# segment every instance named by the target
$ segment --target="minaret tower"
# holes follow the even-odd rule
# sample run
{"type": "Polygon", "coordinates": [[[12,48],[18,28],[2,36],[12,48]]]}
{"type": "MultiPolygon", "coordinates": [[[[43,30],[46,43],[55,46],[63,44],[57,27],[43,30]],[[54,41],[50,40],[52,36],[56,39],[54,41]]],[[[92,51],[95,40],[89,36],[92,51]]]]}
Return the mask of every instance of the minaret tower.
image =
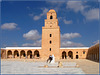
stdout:
{"type": "Polygon", "coordinates": [[[45,25],[46,26],[42,27],[42,56],[45,60],[46,57],[46,60],[49,56],[50,55],[54,54],[52,55],[54,55],[56,59],[59,59],[60,55],[60,51],[59,53],[60,47],[60,27],[58,26],[58,22],[57,15],[55,11],[56,10],[51,9],[51,11],[50,9],[48,13],[47,11],[47,19],[45,19],[45,25]]]}

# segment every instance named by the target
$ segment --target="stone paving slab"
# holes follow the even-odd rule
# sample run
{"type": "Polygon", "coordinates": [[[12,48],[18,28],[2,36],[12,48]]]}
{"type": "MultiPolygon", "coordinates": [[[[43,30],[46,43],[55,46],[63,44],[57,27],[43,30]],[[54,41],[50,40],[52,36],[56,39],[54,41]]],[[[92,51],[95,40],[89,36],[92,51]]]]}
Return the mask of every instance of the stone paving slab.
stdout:
{"type": "MultiPolygon", "coordinates": [[[[1,74],[86,74],[81,70],[83,69],[74,67],[72,68],[73,67],[69,68],[39,68],[39,66],[42,66],[47,64],[46,62],[30,62],[16,61],[1,61],[1,74]]],[[[63,65],[70,66],[74,66],[77,64],[74,62],[67,62],[62,64],[65,64],[63,65]]],[[[49,66],[57,66],[58,63],[57,62],[54,64],[48,64],[49,66]]]]}
{"type": "MultiPolygon", "coordinates": [[[[76,63],[74,62],[63,62],[63,65],[66,66],[76,66],[76,63]]],[[[55,65],[53,66],[57,65],[56,66],[58,65],[57,61],[56,63],[51,64],[53,63],[49,64],[46,65],[50,66],[53,65],[51,66],[55,65]]]]}

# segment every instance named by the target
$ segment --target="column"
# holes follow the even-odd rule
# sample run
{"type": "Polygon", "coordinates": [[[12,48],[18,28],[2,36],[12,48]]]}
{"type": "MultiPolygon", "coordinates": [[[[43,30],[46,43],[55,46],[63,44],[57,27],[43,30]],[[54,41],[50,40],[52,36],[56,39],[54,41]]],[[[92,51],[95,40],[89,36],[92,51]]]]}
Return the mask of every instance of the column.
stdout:
{"type": "Polygon", "coordinates": [[[75,52],[72,52],[73,59],[76,59],[76,55],[75,52]]]}
{"type": "Polygon", "coordinates": [[[92,61],[92,54],[89,56],[91,56],[90,58],[92,61]]]}
{"type": "Polygon", "coordinates": [[[14,58],[14,52],[12,50],[12,58],[14,58]]]}
{"type": "Polygon", "coordinates": [[[20,51],[19,52],[19,58],[21,58],[20,51]]]}
{"type": "Polygon", "coordinates": [[[94,54],[92,54],[92,60],[94,60],[94,54]]]}
{"type": "Polygon", "coordinates": [[[34,57],[34,53],[32,51],[32,60],[34,57]]]}
{"type": "Polygon", "coordinates": [[[68,52],[66,52],[66,59],[68,59],[68,52]]]}
{"type": "Polygon", "coordinates": [[[93,61],[95,57],[93,53],[93,61]]]}
{"type": "Polygon", "coordinates": [[[7,50],[6,52],[6,60],[7,58],[7,50]]]}
{"type": "Polygon", "coordinates": [[[25,58],[27,59],[27,51],[25,51],[25,56],[26,54],[25,58]]]}
{"type": "Polygon", "coordinates": [[[32,49],[32,59],[34,59],[34,51],[32,49]]]}
{"type": "Polygon", "coordinates": [[[96,54],[97,56],[97,61],[98,59],[98,53],[96,54]]]}
{"type": "Polygon", "coordinates": [[[96,53],[95,55],[95,60],[97,60],[96,53]]]}

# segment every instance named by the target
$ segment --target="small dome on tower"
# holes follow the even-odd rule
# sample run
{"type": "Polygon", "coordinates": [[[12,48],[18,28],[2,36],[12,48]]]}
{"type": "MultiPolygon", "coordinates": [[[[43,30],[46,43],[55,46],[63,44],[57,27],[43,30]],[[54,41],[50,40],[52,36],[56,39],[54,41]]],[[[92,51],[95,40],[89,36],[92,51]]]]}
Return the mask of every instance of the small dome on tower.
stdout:
{"type": "Polygon", "coordinates": [[[53,9],[49,10],[49,12],[56,12],[54,11],[56,10],[53,9]]]}

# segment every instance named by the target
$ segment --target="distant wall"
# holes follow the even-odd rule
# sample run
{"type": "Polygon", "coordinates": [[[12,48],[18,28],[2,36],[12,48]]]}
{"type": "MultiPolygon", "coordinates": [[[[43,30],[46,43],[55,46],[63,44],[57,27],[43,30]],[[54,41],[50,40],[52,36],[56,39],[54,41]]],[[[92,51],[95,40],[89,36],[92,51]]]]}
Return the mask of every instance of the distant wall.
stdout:
{"type": "Polygon", "coordinates": [[[87,53],[87,57],[86,58],[90,60],[99,62],[99,43],[95,45],[90,47],[87,53]]]}
{"type": "Polygon", "coordinates": [[[80,49],[60,49],[60,59],[70,59],[68,58],[75,59],[86,59],[87,54],[88,50],[89,49],[84,49],[78,48],[80,49]]]}
{"type": "MultiPolygon", "coordinates": [[[[99,63],[99,44],[96,44],[96,45],[89,47],[91,48],[83,49],[80,48],[76,49],[72,48],[74,49],[66,49],[60,48],[59,51],[59,56],[58,54],[59,58],[62,59],[87,59],[95,61],[98,61],[99,63]]],[[[8,49],[4,50],[6,49],[1,49],[1,59],[10,58],[17,58],[15,59],[19,58],[23,59],[22,58],[32,59],[36,58],[34,59],[41,59],[45,57],[44,55],[43,57],[43,52],[46,52],[44,51],[41,49],[8,49]]],[[[58,56],[56,55],[54,56],[57,58],[56,56],[58,56]]],[[[47,52],[46,53],[50,52],[49,51],[47,52]]]]}
{"type": "Polygon", "coordinates": [[[1,59],[5,59],[6,57],[6,51],[7,50],[1,49],[1,56],[0,54],[1,58],[1,59]]]}
{"type": "Polygon", "coordinates": [[[28,49],[30,50],[26,49],[5,49],[7,50],[1,49],[1,59],[9,58],[13,58],[17,59],[21,58],[22,59],[27,59],[25,58],[29,59],[33,59],[32,58],[38,59],[41,58],[41,50],[40,49],[36,50],[38,49],[30,49],[32,50],[28,49]]]}

